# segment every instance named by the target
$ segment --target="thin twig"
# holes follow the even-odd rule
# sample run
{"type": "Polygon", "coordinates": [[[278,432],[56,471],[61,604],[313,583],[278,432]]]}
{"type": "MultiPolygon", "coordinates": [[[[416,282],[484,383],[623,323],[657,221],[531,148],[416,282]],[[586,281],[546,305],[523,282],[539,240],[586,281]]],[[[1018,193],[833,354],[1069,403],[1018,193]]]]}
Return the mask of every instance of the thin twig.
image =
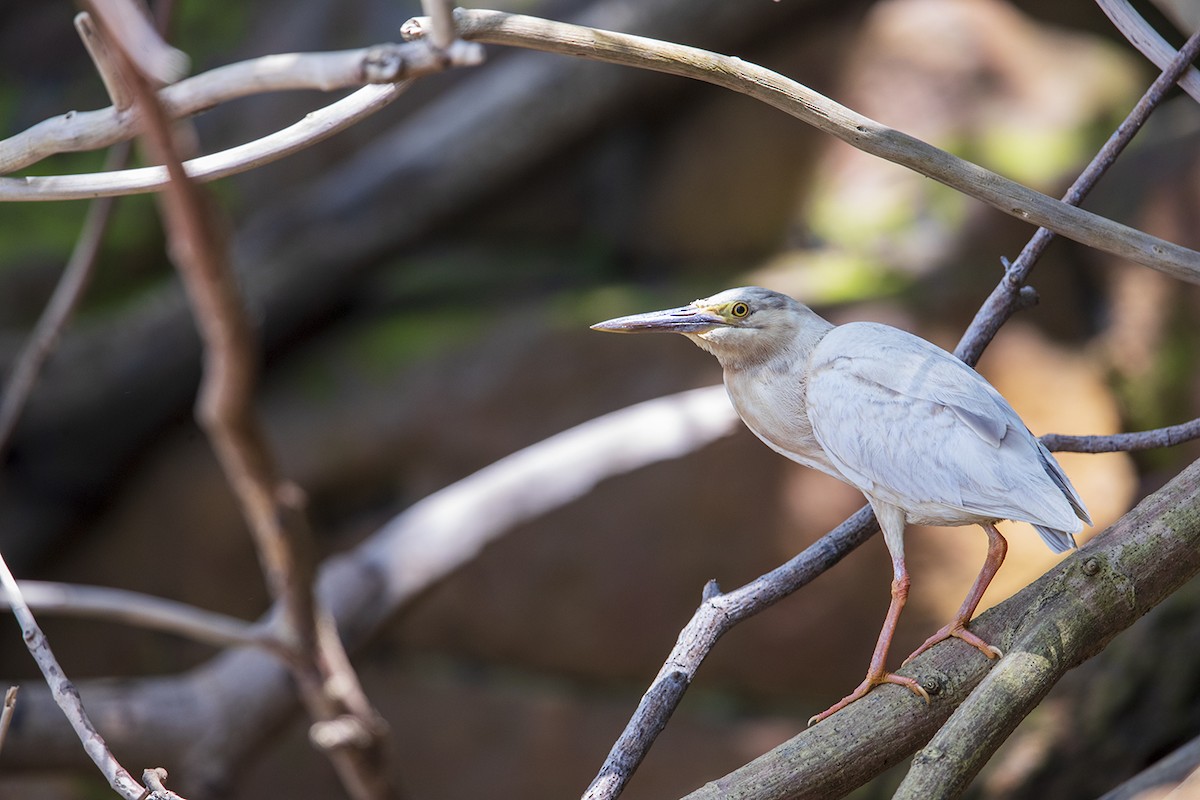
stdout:
{"type": "Polygon", "coordinates": [[[20,626],[27,647],[37,663],[56,702],[68,720],[87,753],[115,791],[127,800],[140,800],[145,790],[115,758],[87,715],[78,692],[56,660],[48,642],[23,598],[17,583],[0,553],[0,586],[4,589],[10,606],[20,626]]]}
{"type": "MultiPolygon", "coordinates": [[[[52,614],[112,622],[169,633],[219,647],[258,645],[278,650],[280,646],[265,627],[222,614],[201,609],[183,603],[117,588],[28,580],[19,582],[26,602],[38,614],[52,614]]],[[[7,601],[7,596],[0,592],[0,601],[7,601]]]]}
{"type": "MultiPolygon", "coordinates": [[[[906,167],[1024,221],[1043,226],[1076,241],[1191,282],[1200,282],[1200,253],[1061,202],[859,114],[782,75],[735,57],[632,35],[493,11],[456,9],[457,32],[465,39],[565,54],[693,78],[751,96],[789,114],[865,152],[906,167]]],[[[412,18],[401,29],[408,38],[425,35],[429,24],[428,18],[412,18]]]]}
{"type": "MultiPolygon", "coordinates": [[[[1200,53],[1200,32],[1192,35],[1165,70],[1151,85],[1064,195],[1062,202],[1074,206],[1078,205],[1104,174],[1176,83],[1179,78],[1200,53]]],[[[968,331],[954,353],[973,366],[982,354],[983,349],[1017,308],[1019,293],[1035,264],[1055,236],[1053,231],[1040,226],[1014,262],[1006,267],[1005,275],[978,311],[968,331]]]]}
{"type": "Polygon", "coordinates": [[[1104,435],[1074,435],[1048,434],[1040,437],[1041,443],[1053,452],[1075,452],[1088,453],[1127,452],[1170,447],[1200,438],[1200,419],[1195,419],[1188,422],[1152,430],[1104,435]]]}
{"type": "MultiPolygon", "coordinates": [[[[197,181],[208,182],[244,172],[274,162],[304,149],[350,127],[393,102],[409,87],[409,80],[391,84],[367,86],[325,107],[310,113],[294,124],[250,142],[184,162],[188,176],[197,181]]],[[[149,193],[161,190],[169,184],[170,178],[166,167],[152,166],[104,173],[58,176],[33,176],[22,178],[0,178],[0,201],[48,201],[149,193]]]]}

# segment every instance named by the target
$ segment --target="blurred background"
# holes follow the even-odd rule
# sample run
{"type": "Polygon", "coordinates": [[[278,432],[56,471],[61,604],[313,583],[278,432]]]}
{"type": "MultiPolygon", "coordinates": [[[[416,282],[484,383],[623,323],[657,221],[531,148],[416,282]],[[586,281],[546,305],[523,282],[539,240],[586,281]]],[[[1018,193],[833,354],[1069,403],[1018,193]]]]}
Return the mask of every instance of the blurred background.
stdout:
{"type": "MultiPolygon", "coordinates": [[[[601,337],[587,325],[612,316],[680,304],[730,286],[754,283],[791,293],[836,322],[872,319],[914,331],[950,349],[1033,229],[931,181],[853,150],[758,102],[703,84],[561,57],[489,47],[485,66],[421,80],[397,103],[349,131],[289,159],[216,184],[245,294],[264,341],[260,407],[284,473],[309,491],[313,526],[326,555],[351,547],[415,501],[527,445],[629,403],[720,381],[717,362],[678,337],[601,337]]],[[[790,558],[862,505],[856,491],[783,460],[741,429],[700,452],[607,481],[585,498],[513,531],[408,607],[356,658],[371,696],[393,726],[395,772],[413,798],[546,798],[579,795],[591,779],[712,578],[732,589],[790,558]]],[[[169,262],[152,198],[122,199],[85,304],[47,367],[6,456],[0,488],[0,548],[18,576],[122,586],[253,619],[268,605],[251,542],[191,409],[200,369],[197,336],[169,262]]],[[[654,36],[737,55],[787,75],[857,111],[1052,195],[1060,195],[1157,74],[1090,2],[1035,3],[998,0],[810,0],[723,2],[530,0],[489,6],[654,36]]],[[[1196,290],[1143,268],[1058,240],[1032,275],[1041,303],[1006,326],[979,366],[1038,433],[1103,433],[1156,427],[1200,416],[1196,290]]],[[[883,541],[873,540],[806,589],[733,631],[718,646],[624,796],[653,799],[681,795],[783,741],[860,681],[887,604],[890,573],[883,541]]],[[[1199,733],[1197,591],[1194,583],[1063,683],[975,782],[975,797],[1093,797],[1199,733]]],[[[193,57],[193,73],[251,56],[392,42],[418,2],[178,0],[170,39],[193,57]]],[[[1160,109],[1085,206],[1184,246],[1200,247],[1199,109],[1181,93],[1160,109]]],[[[71,22],[70,2],[11,0],[0,7],[0,133],[7,137],[55,114],[108,104],[71,22]]],[[[80,227],[84,203],[26,204],[0,208],[0,367],[7,371],[54,286],[80,227]]],[[[43,626],[72,678],[172,674],[211,658],[212,650],[171,637],[93,623],[47,618],[43,626]]],[[[983,560],[986,539],[978,528],[910,530],[913,594],[894,649],[907,653],[952,615],[983,560]]],[[[1163,452],[1060,457],[1101,530],[1200,455],[1194,443],[1163,452]]],[[[298,719],[249,762],[234,796],[335,797],[341,790],[298,719]]],[[[210,152],[268,134],[331,99],[312,92],[230,102],[194,120],[200,150],[210,152]]],[[[984,602],[991,605],[1044,572],[1055,560],[1027,527],[1009,524],[1010,557],[984,602]]],[[[108,796],[93,775],[5,773],[0,795],[57,798],[108,796]]],[[[0,676],[13,680],[37,677],[15,623],[0,623],[0,676]]],[[[1198,25],[1166,7],[1138,7],[1174,45],[1198,25]]],[[[102,153],[55,156],[25,174],[98,171],[102,153]]],[[[886,775],[854,796],[885,797],[898,776],[886,775]]]]}

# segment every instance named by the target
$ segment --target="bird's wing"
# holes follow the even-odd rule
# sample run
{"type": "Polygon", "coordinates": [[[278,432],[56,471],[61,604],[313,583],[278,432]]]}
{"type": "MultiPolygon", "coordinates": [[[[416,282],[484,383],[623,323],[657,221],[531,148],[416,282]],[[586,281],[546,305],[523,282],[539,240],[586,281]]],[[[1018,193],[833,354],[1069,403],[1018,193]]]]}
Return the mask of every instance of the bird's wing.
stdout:
{"type": "Polygon", "coordinates": [[[1004,398],[973,370],[948,353],[918,337],[890,327],[871,323],[852,323],[834,328],[813,351],[806,391],[810,421],[819,443],[842,473],[869,496],[936,518],[937,509],[958,509],[983,518],[1016,519],[1071,533],[1081,528],[1073,508],[1078,499],[1053,462],[1004,398]]]}

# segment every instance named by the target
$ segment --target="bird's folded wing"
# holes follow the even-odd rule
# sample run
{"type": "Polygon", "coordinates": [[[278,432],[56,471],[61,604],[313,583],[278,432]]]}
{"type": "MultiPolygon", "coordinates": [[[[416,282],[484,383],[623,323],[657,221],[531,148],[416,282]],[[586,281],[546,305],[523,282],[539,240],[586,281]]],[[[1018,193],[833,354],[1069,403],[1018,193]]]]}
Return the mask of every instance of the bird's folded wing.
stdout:
{"type": "Polygon", "coordinates": [[[869,496],[922,514],[933,523],[944,513],[948,522],[957,510],[960,525],[964,513],[986,518],[1023,520],[1066,531],[1077,531],[1081,527],[1064,492],[1046,471],[1040,445],[1002,396],[973,370],[948,353],[922,339],[890,327],[871,323],[853,323],[834,328],[814,350],[807,385],[808,412],[817,440],[841,472],[869,496]]]}

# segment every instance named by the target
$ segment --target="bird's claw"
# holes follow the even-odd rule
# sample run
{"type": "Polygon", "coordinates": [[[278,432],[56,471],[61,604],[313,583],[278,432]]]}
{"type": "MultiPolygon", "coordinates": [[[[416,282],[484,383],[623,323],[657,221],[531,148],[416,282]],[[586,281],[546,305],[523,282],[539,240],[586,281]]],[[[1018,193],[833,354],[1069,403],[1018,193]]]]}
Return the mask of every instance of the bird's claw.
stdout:
{"type": "Polygon", "coordinates": [[[926,705],[930,704],[930,696],[924,687],[915,679],[893,673],[884,672],[877,675],[868,675],[864,681],[851,693],[825,711],[811,717],[807,723],[810,727],[865,696],[876,686],[881,684],[890,683],[905,687],[910,690],[924,701],[926,705]]]}
{"type": "Polygon", "coordinates": [[[941,629],[928,639],[904,660],[902,666],[906,665],[930,648],[944,640],[951,638],[957,638],[975,647],[990,659],[996,659],[1003,656],[1003,651],[987,642],[966,628],[964,622],[956,620],[941,629]]]}

